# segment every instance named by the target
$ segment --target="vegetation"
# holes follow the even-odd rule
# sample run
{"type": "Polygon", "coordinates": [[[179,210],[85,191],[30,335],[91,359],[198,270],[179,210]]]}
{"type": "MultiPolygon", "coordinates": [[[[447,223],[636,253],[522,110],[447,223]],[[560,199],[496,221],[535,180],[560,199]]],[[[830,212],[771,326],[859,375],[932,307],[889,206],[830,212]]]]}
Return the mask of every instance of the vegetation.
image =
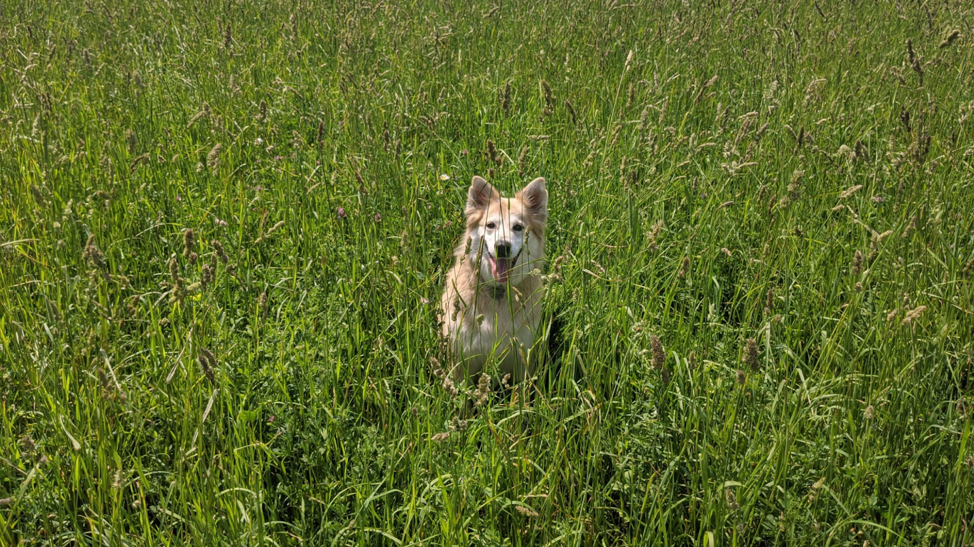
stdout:
{"type": "Polygon", "coordinates": [[[974,97],[973,8],[962,2],[456,2],[22,1],[0,2],[0,544],[304,545],[974,545],[974,97]],[[440,284],[461,233],[464,192],[476,173],[510,193],[538,175],[548,178],[550,209],[545,323],[560,327],[527,399],[496,390],[467,412],[476,384],[452,394],[433,371],[444,359],[437,333],[440,284]]]}

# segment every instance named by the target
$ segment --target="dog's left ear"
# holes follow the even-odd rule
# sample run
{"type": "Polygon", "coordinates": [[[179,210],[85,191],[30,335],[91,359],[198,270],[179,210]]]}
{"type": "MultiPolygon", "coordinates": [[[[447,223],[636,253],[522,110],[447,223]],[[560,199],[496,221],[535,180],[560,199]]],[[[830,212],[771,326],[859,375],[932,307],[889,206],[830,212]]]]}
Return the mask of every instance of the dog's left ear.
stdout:
{"type": "Polygon", "coordinates": [[[547,210],[548,194],[545,187],[545,178],[539,177],[534,180],[516,194],[516,198],[522,202],[525,206],[526,211],[535,218],[538,222],[545,223],[547,219],[547,210]]]}

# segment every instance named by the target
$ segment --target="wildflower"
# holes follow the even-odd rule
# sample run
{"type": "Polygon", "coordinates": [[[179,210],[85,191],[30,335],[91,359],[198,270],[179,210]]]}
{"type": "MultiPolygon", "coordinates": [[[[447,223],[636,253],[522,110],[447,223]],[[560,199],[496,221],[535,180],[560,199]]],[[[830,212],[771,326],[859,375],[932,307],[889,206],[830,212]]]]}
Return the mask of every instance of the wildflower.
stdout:
{"type": "Polygon", "coordinates": [[[380,222],[381,220],[381,215],[378,213],[377,212],[374,216],[375,223],[376,222],[380,222]]]}
{"type": "Polygon", "coordinates": [[[442,181],[449,181],[451,177],[447,174],[442,174],[438,177],[442,181]]]}
{"type": "Polygon", "coordinates": [[[337,211],[337,215],[339,219],[345,219],[346,217],[346,213],[343,207],[338,207],[337,211]]]}

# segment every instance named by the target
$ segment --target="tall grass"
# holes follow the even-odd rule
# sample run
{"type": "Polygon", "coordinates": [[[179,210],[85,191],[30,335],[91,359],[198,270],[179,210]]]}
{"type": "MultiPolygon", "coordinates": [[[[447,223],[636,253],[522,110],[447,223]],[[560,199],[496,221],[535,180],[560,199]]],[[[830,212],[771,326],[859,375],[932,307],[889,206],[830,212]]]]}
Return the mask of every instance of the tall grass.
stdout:
{"type": "Polygon", "coordinates": [[[696,545],[974,545],[974,362],[974,121],[971,7],[957,2],[410,2],[3,2],[0,34],[0,544],[273,544],[696,545]],[[443,357],[437,336],[439,291],[460,232],[466,184],[477,173],[507,192],[544,175],[551,195],[545,323],[562,327],[526,401],[495,392],[475,414],[464,411],[474,386],[452,396],[432,371],[443,357]]]}

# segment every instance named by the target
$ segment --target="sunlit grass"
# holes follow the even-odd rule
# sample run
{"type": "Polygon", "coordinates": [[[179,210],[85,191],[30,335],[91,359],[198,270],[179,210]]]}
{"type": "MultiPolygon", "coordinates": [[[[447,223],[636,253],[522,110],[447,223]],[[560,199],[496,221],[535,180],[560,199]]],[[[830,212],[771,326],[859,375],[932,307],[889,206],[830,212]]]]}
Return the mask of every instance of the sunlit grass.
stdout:
{"type": "Polygon", "coordinates": [[[55,3],[3,1],[0,41],[0,544],[95,544],[874,545],[974,545],[974,449],[971,438],[974,401],[974,62],[969,36],[974,10],[961,3],[568,3],[236,3],[55,3]],[[437,334],[440,285],[462,230],[465,187],[476,173],[508,193],[539,175],[547,178],[550,197],[545,323],[560,327],[527,401],[498,392],[471,413],[472,385],[453,396],[433,370],[444,360],[437,334]]]}

